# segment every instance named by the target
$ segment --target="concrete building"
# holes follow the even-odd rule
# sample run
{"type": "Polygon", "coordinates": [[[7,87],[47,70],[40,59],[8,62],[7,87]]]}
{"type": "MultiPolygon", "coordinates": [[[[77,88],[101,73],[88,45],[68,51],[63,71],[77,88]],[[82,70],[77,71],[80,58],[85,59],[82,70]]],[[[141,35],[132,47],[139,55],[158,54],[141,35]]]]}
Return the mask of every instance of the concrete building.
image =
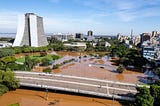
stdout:
{"type": "Polygon", "coordinates": [[[83,39],[83,34],[81,33],[76,33],[75,35],[75,39],[83,39]]]}
{"type": "Polygon", "coordinates": [[[12,45],[13,44],[6,41],[0,41],[0,48],[11,47],[12,45]]]}
{"type": "Polygon", "coordinates": [[[139,36],[141,36],[141,41],[140,39],[141,42],[139,43],[143,44],[144,41],[150,40],[151,36],[149,33],[143,33],[139,36]]]}
{"type": "Polygon", "coordinates": [[[158,32],[156,31],[152,31],[152,37],[156,37],[158,34],[158,32]]]}
{"type": "Polygon", "coordinates": [[[85,42],[73,42],[71,43],[65,43],[64,46],[69,47],[78,47],[84,49],[86,49],[87,46],[85,42]]]}
{"type": "Polygon", "coordinates": [[[145,46],[147,47],[143,47],[143,57],[149,60],[154,60],[155,59],[156,51],[154,46],[145,46]]]}
{"type": "Polygon", "coordinates": [[[36,15],[37,14],[31,13],[27,13],[24,15],[19,16],[18,22],[19,20],[18,25],[17,32],[15,40],[13,44],[13,46],[21,46],[25,45],[35,47],[45,46],[48,45],[47,39],[44,33],[43,22],[43,18],[36,15]]]}
{"type": "Polygon", "coordinates": [[[112,45],[110,43],[106,42],[105,43],[105,47],[110,47],[112,45]]]}
{"type": "Polygon", "coordinates": [[[51,36],[54,37],[58,40],[63,42],[66,41],[73,39],[75,39],[74,35],[70,34],[66,34],[58,33],[59,34],[55,34],[51,36]]]}
{"type": "Polygon", "coordinates": [[[93,36],[93,31],[89,30],[87,33],[88,36],[93,36]]]}

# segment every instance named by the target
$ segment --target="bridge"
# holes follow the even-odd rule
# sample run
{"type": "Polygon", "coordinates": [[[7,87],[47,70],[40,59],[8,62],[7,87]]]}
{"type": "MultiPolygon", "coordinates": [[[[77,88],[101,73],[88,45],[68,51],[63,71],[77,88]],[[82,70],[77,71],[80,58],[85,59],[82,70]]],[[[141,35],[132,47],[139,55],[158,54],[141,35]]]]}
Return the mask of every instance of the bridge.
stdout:
{"type": "Polygon", "coordinates": [[[20,81],[20,85],[23,86],[39,88],[42,88],[56,90],[65,91],[83,94],[99,96],[99,97],[103,97],[124,100],[134,101],[135,99],[134,95],[137,93],[136,86],[138,86],[138,85],[130,83],[126,83],[122,82],[105,80],[99,79],[82,77],[66,75],[58,74],[41,73],[35,72],[29,72],[19,71],[15,71],[15,75],[20,81]]]}

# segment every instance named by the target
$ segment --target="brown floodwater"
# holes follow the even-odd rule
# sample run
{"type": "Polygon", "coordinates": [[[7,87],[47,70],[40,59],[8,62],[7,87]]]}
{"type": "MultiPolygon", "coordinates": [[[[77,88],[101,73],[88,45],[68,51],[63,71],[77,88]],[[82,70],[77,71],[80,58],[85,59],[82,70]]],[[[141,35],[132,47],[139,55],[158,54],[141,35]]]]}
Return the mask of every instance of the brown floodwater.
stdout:
{"type": "MultiPolygon", "coordinates": [[[[127,70],[120,74],[119,73],[98,67],[93,66],[89,66],[89,64],[98,64],[107,65],[111,65],[114,63],[112,62],[111,62],[105,58],[99,59],[94,58],[96,57],[82,57],[81,59],[77,58],[79,57],[79,53],[75,52],[57,52],[57,54],[62,55],[63,55],[63,58],[66,59],[68,58],[69,60],[71,57],[71,56],[76,59],[80,59],[76,62],[69,63],[67,64],[62,66],[58,69],[52,70],[53,73],[65,74],[69,75],[78,76],[94,78],[103,79],[118,81],[124,82],[135,83],[141,83],[139,78],[146,76],[143,73],[131,71],[127,70]]],[[[39,67],[36,69],[35,67],[34,71],[38,71],[42,72],[43,68],[44,67],[39,67]]],[[[62,60],[63,62],[63,59],[62,60]]]]}
{"type": "MultiPolygon", "coordinates": [[[[49,93],[49,99],[46,101],[44,97],[45,97],[45,92],[39,91],[28,90],[20,89],[15,90],[17,91],[12,91],[7,93],[0,97],[0,100],[1,106],[7,106],[8,104],[17,103],[17,102],[20,103],[20,106],[53,106],[54,103],[54,106],[112,106],[112,100],[104,99],[100,99],[88,97],[77,96],[62,94],[53,93],[49,93]]],[[[87,77],[94,78],[111,80],[125,82],[136,83],[140,83],[139,80],[139,79],[142,75],[143,78],[144,74],[143,73],[135,72],[127,70],[125,71],[121,74],[105,69],[94,66],[89,66],[89,64],[94,64],[92,63],[99,64],[108,65],[112,65],[113,63],[108,60],[104,58],[100,59],[97,59],[93,57],[88,57],[86,58],[82,57],[80,61],[69,63],[60,67],[59,69],[52,70],[53,73],[65,74],[70,75],[87,77]]],[[[81,55],[86,55],[86,53],[81,54],[76,52],[55,52],[59,55],[66,56],[72,56],[76,58],[76,59],[81,55]]],[[[42,72],[43,69],[47,67],[35,67],[33,70],[37,72],[42,72]]],[[[120,105],[116,100],[114,103],[114,106],[118,106],[120,105]]]]}
{"type": "Polygon", "coordinates": [[[48,99],[47,101],[45,97],[46,93],[42,91],[26,90],[22,89],[18,89],[15,91],[11,91],[7,93],[2,96],[0,96],[0,105],[2,106],[6,106],[10,104],[19,103],[20,105],[21,106],[113,106],[111,105],[117,106],[121,106],[121,105],[118,101],[114,100],[114,101],[107,99],[101,99],[90,97],[77,96],[73,95],[61,94],[49,92],[48,95],[48,99]]]}

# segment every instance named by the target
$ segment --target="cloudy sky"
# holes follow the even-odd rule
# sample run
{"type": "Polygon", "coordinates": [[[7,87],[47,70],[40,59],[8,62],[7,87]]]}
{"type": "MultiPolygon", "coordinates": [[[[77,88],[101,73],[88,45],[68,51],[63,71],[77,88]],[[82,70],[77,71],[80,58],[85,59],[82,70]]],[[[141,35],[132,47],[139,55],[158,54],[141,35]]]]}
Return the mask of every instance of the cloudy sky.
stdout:
{"type": "Polygon", "coordinates": [[[93,30],[95,34],[107,34],[116,35],[117,33],[126,34],[130,34],[131,29],[133,29],[135,35],[145,32],[150,32],[154,30],[160,31],[160,0],[0,0],[0,32],[16,32],[17,28],[17,24],[18,20],[17,19],[18,15],[30,12],[35,13],[40,16],[44,17],[44,25],[46,33],[73,33],[80,32],[85,33],[89,30],[93,30]]]}

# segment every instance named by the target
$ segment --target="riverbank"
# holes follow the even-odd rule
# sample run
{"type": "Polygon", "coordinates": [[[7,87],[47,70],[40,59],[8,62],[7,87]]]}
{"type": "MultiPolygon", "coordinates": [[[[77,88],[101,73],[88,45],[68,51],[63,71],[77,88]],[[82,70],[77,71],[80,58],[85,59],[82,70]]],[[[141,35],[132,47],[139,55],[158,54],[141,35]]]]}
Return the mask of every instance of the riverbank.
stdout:
{"type": "Polygon", "coordinates": [[[48,100],[46,100],[45,95],[46,97],[46,93],[42,91],[29,90],[23,89],[18,89],[15,91],[11,91],[7,93],[0,97],[0,105],[2,106],[6,106],[10,104],[19,103],[20,105],[21,106],[112,106],[114,103],[114,106],[121,106],[121,105],[118,101],[114,101],[107,99],[102,99],[90,97],[86,97],[73,95],[63,94],[49,92],[48,95],[48,100]]]}

